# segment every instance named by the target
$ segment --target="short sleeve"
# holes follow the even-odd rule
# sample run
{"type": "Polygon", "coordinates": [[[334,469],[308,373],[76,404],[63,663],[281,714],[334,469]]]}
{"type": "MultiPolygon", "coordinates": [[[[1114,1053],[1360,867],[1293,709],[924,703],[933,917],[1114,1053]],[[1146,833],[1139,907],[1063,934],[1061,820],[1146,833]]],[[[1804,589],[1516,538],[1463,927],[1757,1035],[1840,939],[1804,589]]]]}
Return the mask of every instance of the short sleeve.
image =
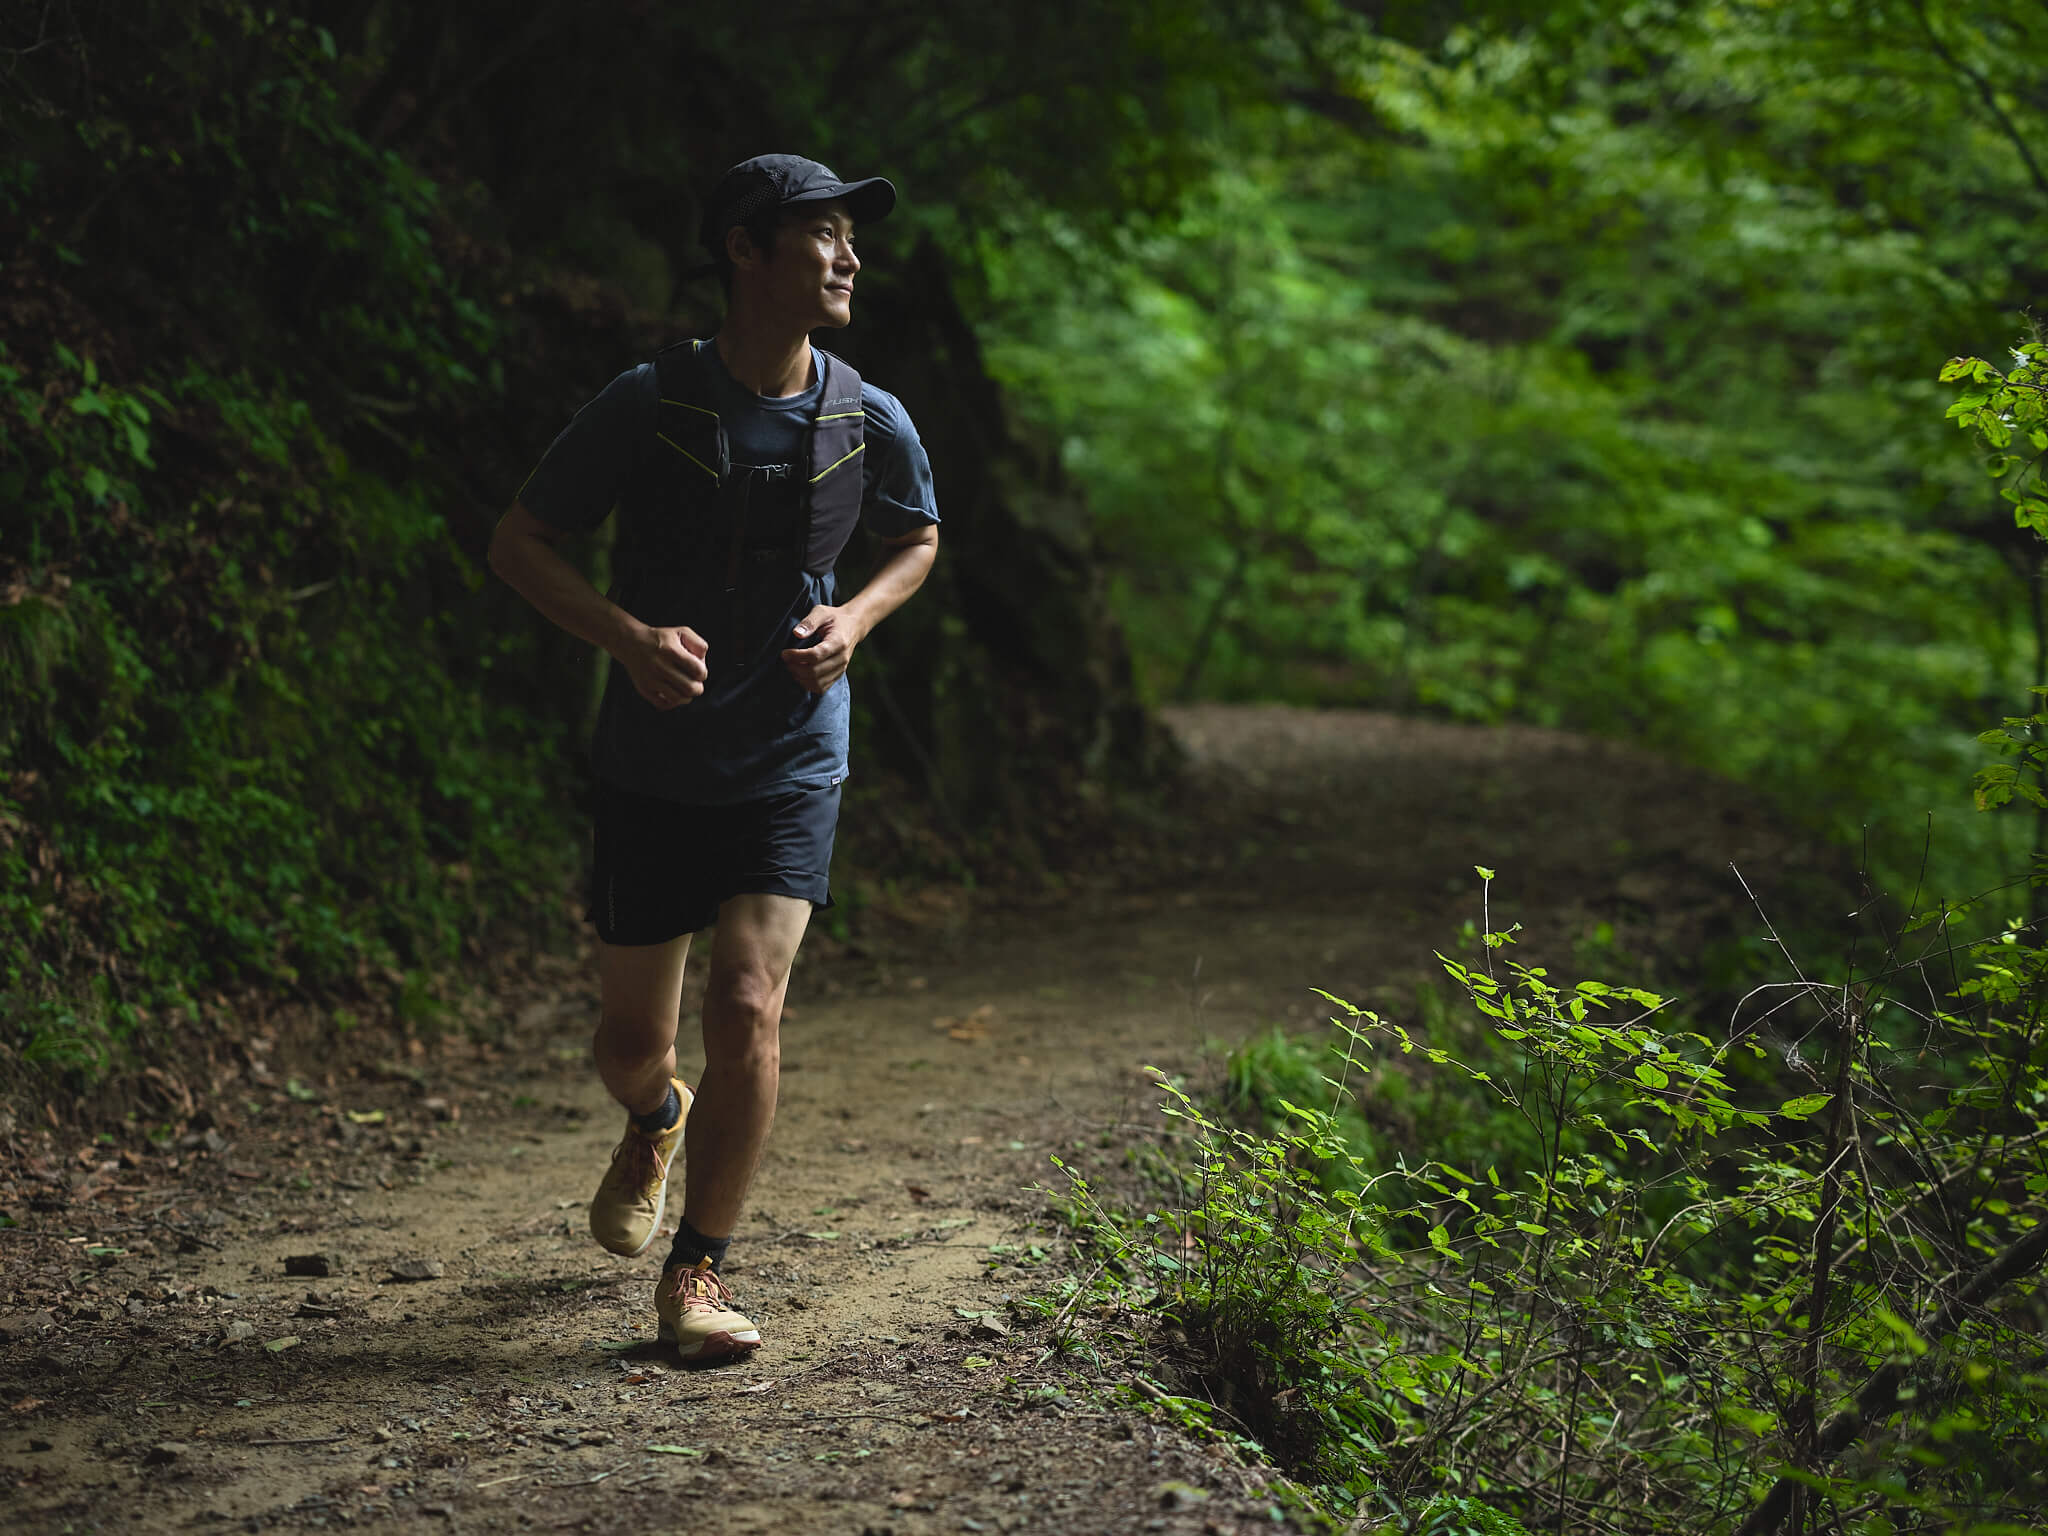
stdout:
{"type": "Polygon", "coordinates": [[[900,402],[890,393],[864,384],[862,394],[866,442],[863,523],[869,532],[884,538],[898,538],[939,522],[930,462],[915,428],[900,402]]]}
{"type": "Polygon", "coordinates": [[[618,500],[631,474],[638,454],[653,431],[656,400],[651,365],[642,365],[619,375],[581,409],[551,444],[516,498],[542,521],[565,530],[588,530],[603,522],[618,500]]]}

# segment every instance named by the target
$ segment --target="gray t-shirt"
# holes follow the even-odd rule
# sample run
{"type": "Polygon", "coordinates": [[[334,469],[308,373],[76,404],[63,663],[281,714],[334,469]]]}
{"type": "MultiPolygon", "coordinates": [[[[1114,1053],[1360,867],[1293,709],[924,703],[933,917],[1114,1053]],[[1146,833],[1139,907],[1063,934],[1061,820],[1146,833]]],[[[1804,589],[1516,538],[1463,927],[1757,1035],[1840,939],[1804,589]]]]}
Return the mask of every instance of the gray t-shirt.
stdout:
{"type": "MultiPolygon", "coordinates": [[[[815,575],[774,554],[747,572],[738,598],[727,586],[721,543],[674,535],[675,456],[660,454],[656,433],[660,393],[655,366],[647,363],[619,375],[557,436],[518,497],[540,519],[562,529],[594,529],[617,506],[623,519],[612,599],[646,624],[689,626],[710,641],[706,693],[685,705],[659,713],[639,697],[623,667],[613,662],[592,745],[593,770],[608,783],[680,803],[725,804],[839,784],[846,775],[851,694],[845,677],[817,698],[798,687],[779,658],[811,607],[838,602],[835,575],[815,575]]],[[[728,494],[747,498],[750,542],[798,524],[806,433],[819,401],[819,367],[805,393],[779,398],[758,397],[733,380],[709,342],[687,357],[727,434],[733,468],[728,494]]],[[[863,525],[879,537],[896,538],[938,522],[929,462],[909,417],[895,397],[864,382],[863,525]]]]}

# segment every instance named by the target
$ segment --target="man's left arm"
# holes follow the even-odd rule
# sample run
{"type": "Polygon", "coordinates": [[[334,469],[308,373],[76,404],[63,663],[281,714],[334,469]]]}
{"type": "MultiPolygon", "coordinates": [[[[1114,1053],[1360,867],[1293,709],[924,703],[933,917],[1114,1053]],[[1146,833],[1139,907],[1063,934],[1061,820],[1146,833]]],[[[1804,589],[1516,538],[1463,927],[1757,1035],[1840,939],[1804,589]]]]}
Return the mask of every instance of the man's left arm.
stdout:
{"type": "Polygon", "coordinates": [[[934,563],[938,546],[938,526],[931,523],[899,537],[881,540],[890,551],[858,594],[838,607],[818,605],[792,631],[804,647],[784,650],[781,657],[796,681],[809,693],[822,696],[846,671],[857,646],[884,619],[919,589],[934,563]]]}

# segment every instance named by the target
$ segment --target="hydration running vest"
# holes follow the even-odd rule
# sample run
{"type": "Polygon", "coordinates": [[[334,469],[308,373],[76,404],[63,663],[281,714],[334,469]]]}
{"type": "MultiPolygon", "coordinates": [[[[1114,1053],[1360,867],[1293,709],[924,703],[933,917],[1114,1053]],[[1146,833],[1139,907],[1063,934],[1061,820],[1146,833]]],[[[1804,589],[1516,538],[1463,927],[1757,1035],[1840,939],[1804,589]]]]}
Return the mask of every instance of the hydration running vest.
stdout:
{"type": "MultiPolygon", "coordinates": [[[[800,492],[800,526],[792,538],[786,531],[773,542],[810,574],[821,577],[830,573],[858,523],[865,486],[860,458],[865,448],[860,376],[849,364],[820,349],[812,348],[823,373],[819,402],[808,432],[800,492]]],[[[702,370],[684,361],[707,343],[692,340],[664,350],[655,357],[659,391],[656,437],[680,459],[686,503],[700,498],[714,505],[727,503],[732,470],[727,434],[704,390],[702,370]]],[[[734,506],[726,568],[726,589],[736,586],[740,565],[750,549],[746,505],[734,506]]]]}

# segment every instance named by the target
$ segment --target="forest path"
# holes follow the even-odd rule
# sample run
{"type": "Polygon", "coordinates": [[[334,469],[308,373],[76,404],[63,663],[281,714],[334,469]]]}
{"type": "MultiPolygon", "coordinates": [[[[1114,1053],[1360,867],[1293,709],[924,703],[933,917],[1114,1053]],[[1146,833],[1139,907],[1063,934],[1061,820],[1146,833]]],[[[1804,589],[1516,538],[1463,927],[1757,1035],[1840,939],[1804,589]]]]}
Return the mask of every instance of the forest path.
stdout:
{"type": "Polygon", "coordinates": [[[375,1075],[306,1085],[260,1066],[207,1145],[175,1149],[17,1145],[0,1252],[0,1483],[9,1531],[180,1530],[194,1527],[776,1532],[1228,1532],[1273,1529],[1269,1498],[1229,1455],[1085,1388],[1011,1304],[1051,1283],[1061,1238],[1046,1209],[1055,1152],[1089,1173],[1156,1121],[1141,1065],[1196,1068],[1205,1045],[1320,1012],[1315,985],[1400,1015],[1479,903],[1474,864],[1496,866],[1494,922],[1522,919],[1531,952],[1563,963],[1604,922],[1624,953],[1695,953],[1728,924],[1731,858],[1762,889],[1791,872],[1797,851],[1730,793],[1640,755],[1565,734],[1255,707],[1171,711],[1193,762],[1174,835],[1114,881],[1022,907],[912,894],[862,952],[801,960],[792,986],[780,1117],[728,1272],[767,1342],[741,1365],[687,1372],[650,1342],[650,1294],[661,1251],[615,1260],[586,1237],[584,1208],[619,1130],[586,1062],[594,998],[586,966],[505,1007],[510,1050],[449,1045],[375,1075]],[[323,1254],[331,1276],[287,1276],[287,1258],[323,1254]]]}

